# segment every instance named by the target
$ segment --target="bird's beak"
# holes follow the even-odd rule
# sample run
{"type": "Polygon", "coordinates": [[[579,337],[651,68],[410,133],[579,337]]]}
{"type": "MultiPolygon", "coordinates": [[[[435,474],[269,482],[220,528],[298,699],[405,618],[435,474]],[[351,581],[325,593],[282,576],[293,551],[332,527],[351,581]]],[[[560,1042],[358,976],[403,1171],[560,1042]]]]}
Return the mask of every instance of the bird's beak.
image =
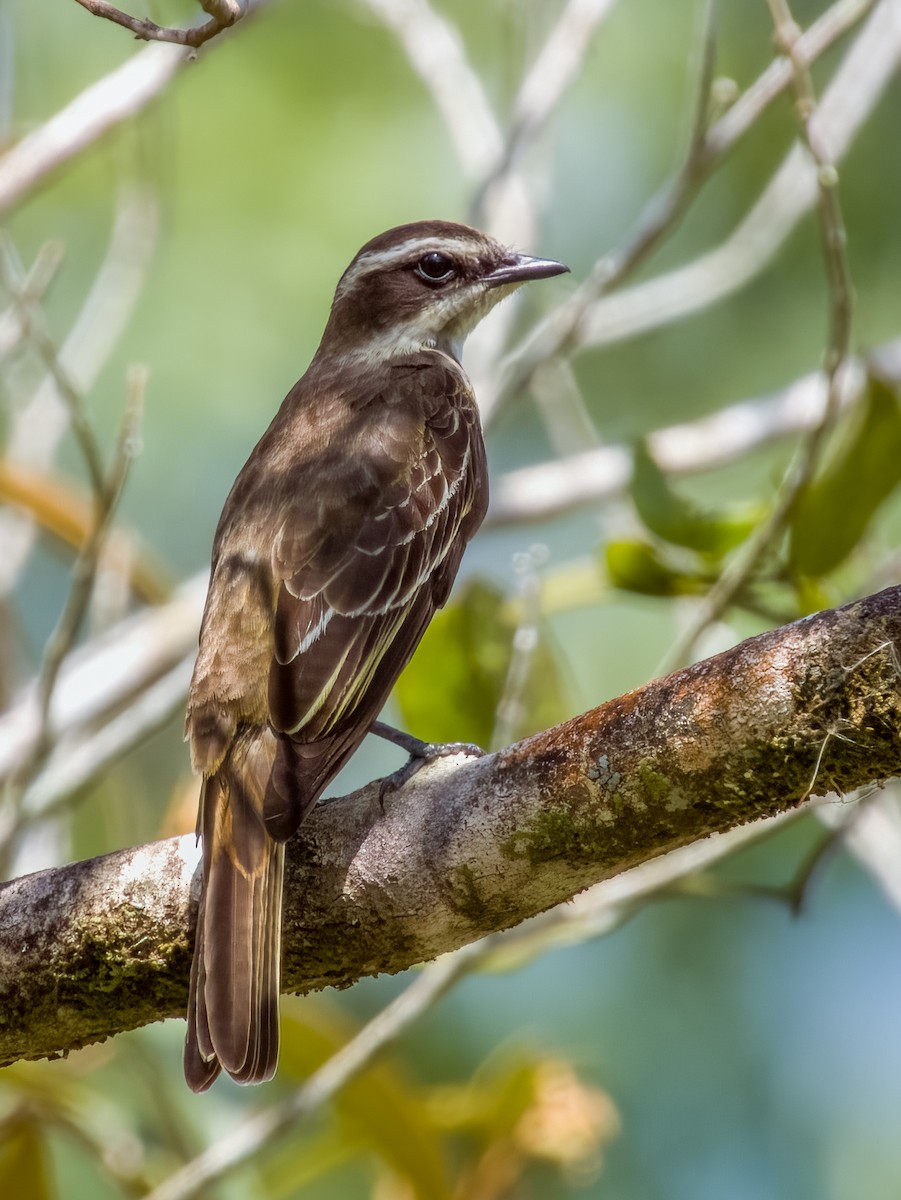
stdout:
{"type": "Polygon", "coordinates": [[[506,262],[486,276],[483,281],[488,288],[509,285],[518,285],[526,282],[550,277],[569,272],[569,268],[563,264],[554,260],[544,259],[516,253],[506,262]]]}

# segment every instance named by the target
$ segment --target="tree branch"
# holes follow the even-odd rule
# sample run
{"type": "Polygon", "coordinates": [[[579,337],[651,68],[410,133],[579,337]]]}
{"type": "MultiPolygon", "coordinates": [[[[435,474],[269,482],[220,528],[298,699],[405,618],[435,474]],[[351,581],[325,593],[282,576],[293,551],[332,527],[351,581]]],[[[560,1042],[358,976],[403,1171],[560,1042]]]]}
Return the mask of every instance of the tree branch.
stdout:
{"type": "MultiPolygon", "coordinates": [[[[438,761],[379,809],[377,786],[319,805],[289,848],[284,925],[284,987],[296,992],[351,983],[363,975],[402,970],[559,904],[591,885],[699,838],[795,807],[813,791],[846,791],[901,772],[901,586],[762,635],[482,760],[438,761]]],[[[184,1011],[193,913],[190,882],[198,860],[191,836],[139,847],[25,877],[0,887],[0,1062],[45,1057],[184,1011]]]]}
{"type": "Polygon", "coordinates": [[[132,32],[137,40],[167,42],[196,49],[231,26],[246,14],[247,9],[233,0],[203,0],[201,5],[210,15],[210,20],[200,25],[185,28],[171,27],[162,27],[150,20],[131,16],[104,0],[75,0],[93,15],[119,25],[132,32]]]}
{"type": "MultiPolygon", "coordinates": [[[[785,438],[810,431],[822,421],[827,399],[827,382],[819,370],[796,379],[781,390],[764,397],[743,400],[692,421],[656,429],[647,436],[653,460],[669,475],[688,475],[713,470],[741,460],[754,451],[785,438]]],[[[492,482],[491,501],[485,529],[549,520],[588,505],[605,503],[625,493],[633,474],[634,447],[624,444],[607,444],[505,472],[492,482]]],[[[894,358],[901,349],[901,339],[894,340],[863,359],[848,360],[840,381],[838,403],[843,409],[860,399],[866,380],[868,363],[879,368],[884,360],[886,377],[901,382],[901,366],[894,358]]]]}
{"type": "Polygon", "coordinates": [[[111,72],[86,88],[61,110],[14,145],[0,157],[0,214],[20,203],[52,174],[73,160],[110,130],[140,112],[161,92],[180,69],[187,64],[190,52],[176,46],[156,44],[147,47],[111,72]]]}
{"type": "MultiPolygon", "coordinates": [[[[790,85],[793,75],[791,64],[780,58],[708,132],[701,147],[692,151],[679,171],[644,212],[626,246],[599,259],[584,282],[566,300],[529,331],[510,356],[499,386],[477,388],[485,421],[526,386],[536,368],[557,353],[581,353],[633,337],[686,317],[718,302],[758,276],[817,197],[816,172],[801,146],[790,151],[751,210],[723,243],[689,263],[611,295],[668,231],[662,225],[676,220],[691,198],[682,189],[701,185],[779,93],[790,85]],[[688,171],[693,153],[698,163],[688,171]]],[[[871,4],[840,0],[801,37],[796,53],[807,66],[870,8],[874,9],[830,80],[817,111],[815,134],[829,144],[833,161],[840,161],[896,71],[901,53],[901,36],[892,3],[871,4]]]]}

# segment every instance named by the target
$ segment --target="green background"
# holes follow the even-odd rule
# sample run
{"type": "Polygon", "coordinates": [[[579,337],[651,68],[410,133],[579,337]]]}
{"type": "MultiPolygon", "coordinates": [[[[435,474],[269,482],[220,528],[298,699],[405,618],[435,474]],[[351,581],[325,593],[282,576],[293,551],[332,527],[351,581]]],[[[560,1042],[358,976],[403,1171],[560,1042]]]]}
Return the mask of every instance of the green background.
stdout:
{"type": "MultiPolygon", "coordinates": [[[[142,445],[119,512],[179,579],[204,567],[218,511],[237,469],[316,347],[336,279],[360,244],[388,226],[430,216],[467,220],[471,194],[443,125],[392,36],[353,2],[276,3],[219,44],[208,46],[155,104],[52,180],[14,214],[9,227],[26,264],[46,239],[61,240],[67,257],[46,303],[51,331],[64,336],[104,251],[120,185],[136,177],[154,185],[162,230],[139,306],[86,403],[106,448],[114,444],[128,363],[150,366],[142,445]]],[[[799,921],[784,904],[749,896],[659,900],[607,939],[550,951],[515,972],[468,977],[405,1037],[394,1058],[414,1097],[538,1053],[569,1059],[585,1082],[610,1093],[623,1123],[597,1178],[581,1185],[549,1167],[533,1166],[512,1195],[553,1199],[579,1195],[632,1200],[895,1198],[901,1178],[900,926],[897,913],[850,856],[828,858],[799,921]]],[[[614,11],[528,166],[543,195],[536,252],[568,262],[578,282],[600,253],[624,241],[643,203],[679,164],[688,130],[699,8],[686,0],[633,0],[614,11]]],[[[616,443],[780,387],[819,365],[826,335],[826,299],[816,223],[810,216],[752,284],[712,310],[576,361],[577,380],[601,438],[616,443]]],[[[42,1087],[79,1088],[86,1119],[107,1132],[134,1130],[148,1148],[148,1176],[159,1176],[292,1086],[292,1072],[250,1094],[222,1084],[204,1099],[188,1095],[180,1079],[181,1024],[172,1021],[56,1064],[39,1064],[0,1082],[6,1105],[40,1076],[42,1087]]],[[[901,88],[895,79],[840,169],[856,300],[854,346],[872,347],[898,334],[901,88]]],[[[6,138],[19,136],[136,50],[128,34],[64,0],[1,3],[6,138]]],[[[650,678],[685,616],[684,602],[608,592],[601,603],[548,616],[542,631],[560,683],[554,701],[561,719],[650,678]]],[[[173,791],[186,785],[187,758],[176,723],[81,800],[62,856],[82,857],[160,836],[173,791]]],[[[687,261],[726,236],[753,203],[796,135],[791,103],[783,96],[756,125],[641,276],[687,261]]],[[[223,1196],[296,1195],[339,1199],[373,1195],[373,1151],[352,1119],[336,1139],[325,1116],[268,1159],[264,1183],[246,1171],[222,1187],[223,1196]]],[[[516,83],[560,5],[520,0],[446,3],[499,114],[507,114],[516,83]]],[[[533,527],[488,531],[471,546],[461,576],[515,594],[514,555],[545,543],[548,573],[597,556],[605,537],[637,520],[617,505],[533,527]]],[[[722,3],[717,70],[747,87],[771,58],[771,25],[763,0],[722,3]]],[[[14,623],[32,670],[62,602],[68,562],[40,547],[17,596],[14,623]]],[[[810,816],[720,868],[721,881],[776,884],[788,881],[823,832],[810,816]]],[[[790,451],[784,446],[678,487],[703,503],[768,500],[790,451]]],[[[549,457],[548,436],[529,398],[519,397],[488,432],[489,457],[496,472],[549,457]]],[[[121,1195],[89,1151],[65,1133],[50,1133],[48,1193],[73,1199],[121,1195]]],[[[299,1019],[362,1022],[407,982],[387,978],[285,1005],[299,1019]]],[[[826,586],[828,600],[853,596],[895,546],[900,506],[891,500],[868,532],[866,555],[826,586]]],[[[355,786],[395,764],[391,750],[367,743],[336,788],[355,786]]],[[[569,294],[566,277],[534,288],[523,308],[523,324],[569,294]]],[[[157,5],[155,20],[185,20],[191,8],[157,5]]],[[[815,67],[817,84],[834,70],[841,46],[815,67]]],[[[810,22],[826,5],[797,3],[796,18],[810,22]]],[[[61,469],[78,478],[78,455],[66,445],[61,469]]],[[[736,638],[761,627],[745,615],[733,622],[736,638]]]]}

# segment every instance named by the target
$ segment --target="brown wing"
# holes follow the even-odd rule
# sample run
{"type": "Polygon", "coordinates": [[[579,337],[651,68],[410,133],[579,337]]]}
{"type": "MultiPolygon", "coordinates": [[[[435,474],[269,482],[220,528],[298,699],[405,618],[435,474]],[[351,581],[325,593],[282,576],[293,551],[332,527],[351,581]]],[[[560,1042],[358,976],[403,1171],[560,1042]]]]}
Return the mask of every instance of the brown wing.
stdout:
{"type": "Polygon", "coordinates": [[[367,405],[365,432],[356,457],[343,466],[344,477],[329,480],[327,497],[298,497],[296,510],[286,518],[273,549],[273,570],[280,582],[275,603],[274,654],[269,676],[269,708],[273,727],[299,743],[330,743],[331,750],[313,772],[318,780],[335,757],[343,761],[367,732],[436,609],[445,602],[467,541],[481,521],[488,500],[484,452],[476,408],[464,375],[445,366],[406,370],[367,405]],[[309,507],[319,501],[319,520],[311,526],[309,507]]]}
{"type": "Polygon", "coordinates": [[[275,576],[283,582],[276,599],[274,658],[269,679],[269,707],[274,727],[306,742],[317,740],[385,699],[370,695],[378,678],[380,693],[394,681],[422,633],[407,620],[421,601],[432,611],[445,601],[465,543],[483,512],[483,454],[475,407],[463,379],[449,370],[431,368],[378,397],[357,462],[347,464],[343,480],[328,480],[329,498],[320,501],[319,521],[311,529],[310,498],[298,497],[298,507],[284,522],[272,554],[275,576]],[[406,393],[414,384],[426,412],[411,412],[406,393]],[[387,657],[396,666],[389,683],[380,668],[387,657]]]}

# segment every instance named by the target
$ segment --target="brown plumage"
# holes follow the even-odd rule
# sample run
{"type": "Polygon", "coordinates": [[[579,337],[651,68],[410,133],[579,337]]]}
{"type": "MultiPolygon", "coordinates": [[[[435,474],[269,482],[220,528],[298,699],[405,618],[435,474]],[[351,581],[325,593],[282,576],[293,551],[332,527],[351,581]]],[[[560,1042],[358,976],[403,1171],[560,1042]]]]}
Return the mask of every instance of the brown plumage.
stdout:
{"type": "Polygon", "coordinates": [[[193,1090],[205,1090],[222,1068],[241,1083],[270,1079],[277,1065],[281,903],[285,841],[366,735],[434,613],[446,601],[466,544],[482,521],[487,503],[487,471],[476,402],[458,357],[464,337],[497,300],[523,282],[565,271],[562,265],[513,253],[483,233],[445,222],[422,222],[389,231],[364,246],[340,281],[322,342],[306,374],[292,390],[235,481],[214,539],[211,578],[185,724],[195,769],[204,776],[197,830],[203,841],[203,881],[189,999],[184,1073],[193,1090]]]}

